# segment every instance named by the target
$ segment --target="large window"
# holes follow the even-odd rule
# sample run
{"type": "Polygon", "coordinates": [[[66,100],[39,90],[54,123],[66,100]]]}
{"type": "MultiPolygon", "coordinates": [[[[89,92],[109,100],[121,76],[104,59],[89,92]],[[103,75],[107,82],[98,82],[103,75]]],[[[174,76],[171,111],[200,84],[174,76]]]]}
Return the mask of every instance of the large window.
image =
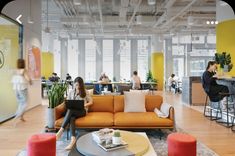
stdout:
{"type": "Polygon", "coordinates": [[[173,73],[180,78],[182,78],[184,75],[184,58],[174,58],[173,61],[173,73]]]}
{"type": "Polygon", "coordinates": [[[138,62],[137,60],[138,64],[138,75],[140,76],[141,80],[141,81],[145,81],[146,79],[146,74],[148,71],[148,40],[138,40],[138,57],[137,55],[138,62]]]}
{"type": "Polygon", "coordinates": [[[103,72],[105,72],[107,76],[108,76],[110,80],[113,80],[114,75],[113,74],[113,40],[103,40],[103,72]]]}
{"type": "Polygon", "coordinates": [[[72,77],[73,79],[78,76],[78,40],[69,40],[68,43],[68,72],[72,77]]]}
{"type": "Polygon", "coordinates": [[[121,79],[130,80],[131,75],[130,74],[130,44],[131,44],[130,40],[120,40],[120,51],[119,49],[120,57],[120,73],[121,79]]]}
{"type": "Polygon", "coordinates": [[[85,80],[88,81],[92,80],[96,80],[96,43],[97,45],[96,41],[92,40],[86,40],[85,43],[85,80]]]}

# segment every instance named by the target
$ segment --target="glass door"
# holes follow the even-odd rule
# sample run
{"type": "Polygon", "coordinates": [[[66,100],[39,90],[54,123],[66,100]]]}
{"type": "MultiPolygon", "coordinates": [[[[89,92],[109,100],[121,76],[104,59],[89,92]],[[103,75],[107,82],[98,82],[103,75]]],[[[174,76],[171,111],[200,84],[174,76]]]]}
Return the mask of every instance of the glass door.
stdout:
{"type": "Polygon", "coordinates": [[[0,122],[4,121],[13,116],[16,110],[17,105],[16,101],[15,94],[12,88],[11,79],[13,71],[16,67],[16,62],[18,58],[20,55],[21,49],[19,37],[21,27],[16,23],[13,20],[9,19],[3,15],[0,15],[0,68],[0,122]]]}

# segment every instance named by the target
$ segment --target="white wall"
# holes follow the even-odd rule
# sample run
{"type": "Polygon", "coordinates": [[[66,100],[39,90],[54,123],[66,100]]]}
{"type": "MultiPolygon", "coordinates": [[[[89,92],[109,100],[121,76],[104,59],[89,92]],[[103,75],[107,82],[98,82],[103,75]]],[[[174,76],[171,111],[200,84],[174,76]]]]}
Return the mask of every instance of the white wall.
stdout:
{"type": "MultiPolygon", "coordinates": [[[[30,10],[30,5],[29,7],[30,1],[28,0],[18,0],[11,2],[4,7],[2,13],[14,19],[16,19],[21,13],[22,15],[21,20],[24,27],[24,32],[23,36],[24,40],[23,39],[24,45],[23,43],[24,49],[24,57],[26,60],[27,56],[27,49],[31,48],[33,46],[37,46],[40,50],[41,48],[41,0],[31,0],[31,15],[33,19],[34,23],[29,25],[28,21],[27,23],[30,10]]],[[[38,105],[41,104],[41,80],[33,80],[33,85],[29,87],[29,91],[28,108],[29,109],[38,105]]]]}

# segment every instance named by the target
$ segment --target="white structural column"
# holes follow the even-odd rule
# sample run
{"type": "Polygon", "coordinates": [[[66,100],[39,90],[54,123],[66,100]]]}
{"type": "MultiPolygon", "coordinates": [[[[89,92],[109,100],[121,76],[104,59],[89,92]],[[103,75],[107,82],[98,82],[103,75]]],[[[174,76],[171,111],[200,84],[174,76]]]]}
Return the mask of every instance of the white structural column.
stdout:
{"type": "Polygon", "coordinates": [[[165,44],[164,59],[164,69],[165,81],[173,72],[173,63],[172,48],[172,38],[168,38],[165,40],[165,44]]]}
{"type": "Polygon", "coordinates": [[[138,50],[137,45],[138,47],[137,42],[137,40],[135,39],[131,39],[131,63],[130,61],[131,65],[131,66],[130,70],[131,69],[130,73],[131,71],[130,75],[132,75],[133,71],[138,71],[138,58],[137,60],[138,56],[138,50]]]}
{"type": "Polygon", "coordinates": [[[85,79],[85,39],[79,39],[78,42],[78,76],[83,77],[81,78],[85,79]]]}
{"type": "Polygon", "coordinates": [[[63,79],[63,81],[66,77],[68,65],[68,56],[67,58],[68,52],[68,47],[67,49],[68,45],[68,39],[66,38],[62,38],[61,41],[61,79],[63,79]]]}
{"type": "Polygon", "coordinates": [[[103,48],[102,41],[101,39],[97,39],[96,42],[97,42],[96,57],[96,80],[99,80],[100,76],[102,72],[106,72],[104,71],[103,70],[103,48]]]}
{"type": "Polygon", "coordinates": [[[120,54],[118,54],[119,48],[120,50],[120,40],[118,39],[114,39],[113,46],[113,53],[114,51],[113,56],[113,64],[114,62],[113,67],[113,74],[116,80],[119,81],[120,79],[120,54]]]}
{"type": "Polygon", "coordinates": [[[163,37],[160,35],[153,35],[151,38],[152,42],[151,49],[152,53],[157,52],[163,52],[163,37]]]}

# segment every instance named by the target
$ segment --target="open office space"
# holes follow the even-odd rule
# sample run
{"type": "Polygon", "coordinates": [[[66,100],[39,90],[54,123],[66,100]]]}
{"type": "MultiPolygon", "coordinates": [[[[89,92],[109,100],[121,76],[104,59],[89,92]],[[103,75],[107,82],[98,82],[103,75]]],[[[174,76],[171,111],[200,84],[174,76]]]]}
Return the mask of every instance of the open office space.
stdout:
{"type": "Polygon", "coordinates": [[[235,36],[235,18],[234,11],[229,1],[215,0],[10,0],[6,1],[0,0],[0,152],[0,156],[49,156],[84,155],[109,156],[113,155],[124,156],[132,155],[155,156],[234,156],[235,130],[235,66],[235,48],[234,44],[235,36]]]}

